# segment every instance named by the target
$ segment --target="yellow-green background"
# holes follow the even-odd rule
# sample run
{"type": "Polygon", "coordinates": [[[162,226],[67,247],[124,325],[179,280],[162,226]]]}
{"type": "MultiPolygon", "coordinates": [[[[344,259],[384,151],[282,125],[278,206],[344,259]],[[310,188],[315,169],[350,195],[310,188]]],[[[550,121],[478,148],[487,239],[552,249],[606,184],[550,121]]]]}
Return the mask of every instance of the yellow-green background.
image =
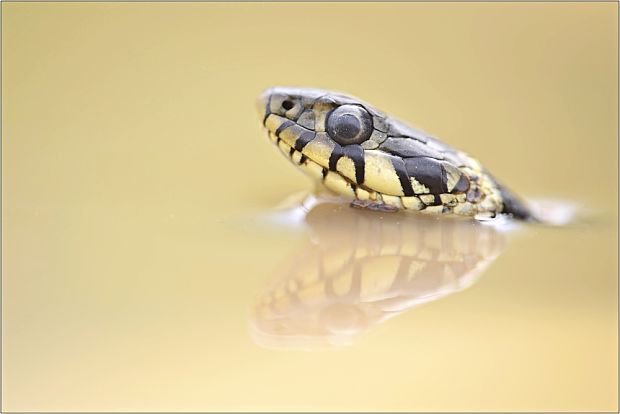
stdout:
{"type": "Polygon", "coordinates": [[[268,4],[178,3],[2,3],[3,260],[3,411],[300,410],[617,410],[617,388],[617,4],[607,3],[268,4]],[[511,238],[509,246],[475,286],[466,291],[410,311],[375,328],[350,348],[321,352],[277,351],[257,347],[248,335],[247,316],[258,290],[275,277],[274,268],[308,237],[304,232],[283,233],[251,218],[310,183],[281,158],[260,129],[253,101],[263,88],[275,85],[311,86],[346,91],[419,126],[480,158],[491,171],[525,196],[564,198],[579,204],[591,217],[588,225],[565,229],[527,228],[511,238]]]}

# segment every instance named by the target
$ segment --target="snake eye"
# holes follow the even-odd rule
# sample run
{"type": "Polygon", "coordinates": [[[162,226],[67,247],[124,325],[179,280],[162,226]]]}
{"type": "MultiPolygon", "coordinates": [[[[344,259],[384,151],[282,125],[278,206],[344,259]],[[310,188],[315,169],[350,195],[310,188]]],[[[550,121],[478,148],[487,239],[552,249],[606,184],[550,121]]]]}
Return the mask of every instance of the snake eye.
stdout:
{"type": "Polygon", "coordinates": [[[369,138],[373,129],[373,124],[371,116],[366,110],[359,106],[355,105],[343,105],[332,111],[327,120],[327,131],[330,136],[341,145],[359,144],[369,138]]]}
{"type": "Polygon", "coordinates": [[[287,111],[293,108],[295,103],[289,100],[284,100],[282,103],[282,107],[287,111]]]}

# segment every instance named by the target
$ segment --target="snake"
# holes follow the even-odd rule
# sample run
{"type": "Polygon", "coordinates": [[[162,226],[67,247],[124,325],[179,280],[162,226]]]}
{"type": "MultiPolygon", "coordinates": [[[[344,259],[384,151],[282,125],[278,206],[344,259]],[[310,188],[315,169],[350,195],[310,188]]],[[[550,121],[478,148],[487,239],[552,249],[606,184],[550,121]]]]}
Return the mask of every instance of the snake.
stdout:
{"type": "Polygon", "coordinates": [[[502,184],[476,159],[429,134],[395,118],[357,98],[343,93],[311,88],[271,87],[259,94],[258,105],[262,122],[270,139],[292,163],[331,192],[350,200],[353,207],[382,211],[410,210],[436,215],[453,215],[482,218],[493,218],[500,214],[527,221],[536,221],[535,216],[522,200],[502,184]]]}

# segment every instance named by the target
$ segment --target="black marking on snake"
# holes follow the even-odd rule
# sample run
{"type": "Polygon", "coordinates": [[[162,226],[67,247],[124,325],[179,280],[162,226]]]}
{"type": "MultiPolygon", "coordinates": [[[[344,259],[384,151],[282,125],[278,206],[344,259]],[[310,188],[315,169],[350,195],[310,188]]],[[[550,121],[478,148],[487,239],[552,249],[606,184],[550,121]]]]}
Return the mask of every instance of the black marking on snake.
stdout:
{"type": "Polygon", "coordinates": [[[363,184],[365,177],[365,169],[364,150],[358,145],[353,145],[341,146],[336,144],[330,156],[329,163],[329,170],[337,172],[337,164],[339,159],[344,156],[352,160],[355,168],[355,179],[357,184],[363,184]]]}
{"type": "Polygon", "coordinates": [[[276,140],[276,144],[278,147],[281,140],[280,136],[279,138],[278,136],[276,140]]]}
{"type": "Polygon", "coordinates": [[[355,192],[357,188],[357,185],[354,183],[350,183],[352,190],[355,192]]]}
{"type": "Polygon", "coordinates": [[[391,156],[390,158],[394,169],[399,179],[404,196],[411,196],[415,195],[405,163],[401,158],[391,156]]]}
{"type": "Polygon", "coordinates": [[[329,169],[332,171],[337,171],[337,168],[336,168],[338,160],[344,155],[344,152],[342,148],[339,144],[335,143],[335,146],[330,155],[329,162],[329,169]]]}
{"type": "Polygon", "coordinates": [[[304,164],[307,158],[303,153],[301,156],[298,164],[300,165],[304,164]]]}
{"type": "Polygon", "coordinates": [[[291,147],[289,150],[289,155],[292,159],[292,157],[296,150],[294,149],[296,148],[291,147]]]}
{"type": "Polygon", "coordinates": [[[402,158],[427,157],[440,160],[444,159],[443,153],[415,139],[407,138],[388,137],[388,138],[380,144],[380,149],[402,158]]]}
{"type": "Polygon", "coordinates": [[[322,179],[325,180],[326,175],[327,177],[328,171],[326,168],[322,168],[322,179]]]}
{"type": "Polygon", "coordinates": [[[441,170],[441,177],[442,183],[445,183],[446,191],[447,193],[447,180],[448,182],[447,176],[447,172],[443,165],[440,164],[441,170]]]}
{"type": "Polygon", "coordinates": [[[306,145],[311,141],[314,139],[316,134],[313,132],[308,131],[304,131],[296,140],[294,146],[295,150],[301,152],[306,145]]]}
{"type": "Polygon", "coordinates": [[[419,182],[429,188],[431,194],[441,194],[447,192],[447,180],[444,174],[440,162],[434,159],[423,157],[418,157],[414,158],[408,158],[404,160],[406,171],[409,177],[415,178],[419,182]]]}
{"type": "Polygon", "coordinates": [[[286,120],[276,129],[275,134],[277,136],[285,129],[295,124],[296,123],[290,120],[286,120]]]}
{"type": "Polygon", "coordinates": [[[352,160],[355,167],[356,183],[363,184],[365,177],[365,168],[364,151],[362,147],[358,145],[349,145],[342,148],[345,156],[352,160]]]}

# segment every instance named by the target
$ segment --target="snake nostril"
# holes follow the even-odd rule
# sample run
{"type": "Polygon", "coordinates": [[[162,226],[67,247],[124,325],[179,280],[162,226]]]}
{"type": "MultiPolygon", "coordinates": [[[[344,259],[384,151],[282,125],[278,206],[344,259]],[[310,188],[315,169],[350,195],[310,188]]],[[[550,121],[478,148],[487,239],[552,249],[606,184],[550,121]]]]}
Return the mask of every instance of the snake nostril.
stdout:
{"type": "Polygon", "coordinates": [[[282,107],[287,111],[293,108],[294,107],[294,103],[292,101],[288,100],[284,100],[282,103],[282,107]]]}

